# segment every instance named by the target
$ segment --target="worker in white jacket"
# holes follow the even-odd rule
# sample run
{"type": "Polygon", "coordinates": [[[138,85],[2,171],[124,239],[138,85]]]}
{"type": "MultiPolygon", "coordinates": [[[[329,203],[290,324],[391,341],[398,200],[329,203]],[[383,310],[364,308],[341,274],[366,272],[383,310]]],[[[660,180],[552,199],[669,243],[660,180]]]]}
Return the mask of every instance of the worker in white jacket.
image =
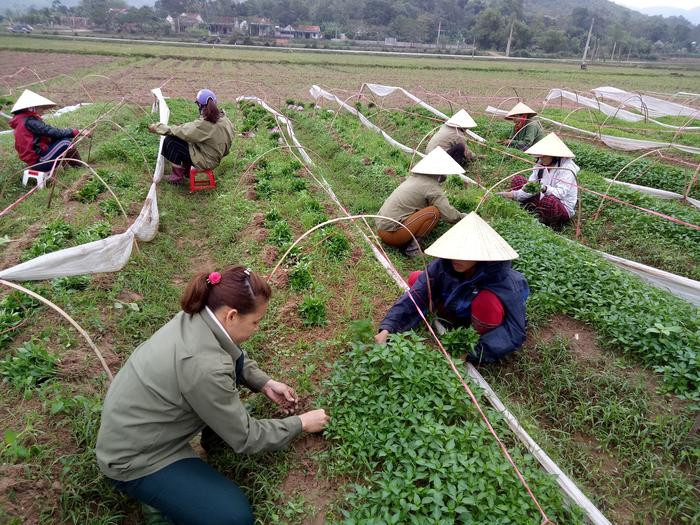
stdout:
{"type": "Polygon", "coordinates": [[[551,227],[558,228],[574,216],[578,195],[578,186],[576,175],[580,169],[573,161],[574,155],[571,151],[555,133],[551,133],[524,152],[537,157],[537,162],[529,179],[519,175],[513,177],[511,191],[498,193],[499,195],[519,201],[527,209],[535,214],[541,222],[551,227]]]}

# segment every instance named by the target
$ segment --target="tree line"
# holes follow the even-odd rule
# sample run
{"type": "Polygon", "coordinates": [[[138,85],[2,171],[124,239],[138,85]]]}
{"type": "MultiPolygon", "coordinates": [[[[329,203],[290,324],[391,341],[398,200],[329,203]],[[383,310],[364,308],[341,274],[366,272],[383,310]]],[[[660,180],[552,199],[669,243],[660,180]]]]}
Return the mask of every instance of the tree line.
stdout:
{"type": "Polygon", "coordinates": [[[474,45],[481,50],[505,51],[510,36],[510,56],[573,56],[582,54],[592,20],[593,26],[590,57],[605,59],[645,58],[674,53],[697,53],[700,40],[700,25],[695,25],[681,17],[646,16],[604,0],[588,0],[583,7],[578,0],[527,0],[527,10],[522,0],[156,0],[153,7],[132,8],[125,12],[114,12],[127,7],[124,0],[83,0],[75,8],[67,8],[58,0],[54,0],[52,8],[31,9],[24,15],[28,24],[55,16],[59,12],[88,17],[96,26],[113,29],[120,24],[141,24],[144,31],[160,32],[169,30],[162,22],[166,15],[176,16],[184,12],[198,12],[205,21],[212,21],[221,16],[264,17],[279,25],[311,24],[320,26],[325,38],[335,38],[342,34],[351,40],[384,40],[387,36],[406,42],[474,45]]]}

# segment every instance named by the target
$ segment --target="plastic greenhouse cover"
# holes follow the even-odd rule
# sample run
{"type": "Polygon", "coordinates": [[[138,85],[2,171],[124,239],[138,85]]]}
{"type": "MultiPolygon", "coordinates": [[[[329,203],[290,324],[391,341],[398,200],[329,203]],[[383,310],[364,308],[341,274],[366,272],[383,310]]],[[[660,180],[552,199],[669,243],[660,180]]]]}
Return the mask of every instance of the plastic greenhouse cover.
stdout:
{"type": "MultiPolygon", "coordinates": [[[[445,120],[449,120],[449,116],[441,112],[427,103],[401,87],[391,86],[369,83],[364,83],[360,89],[360,93],[366,87],[374,94],[382,98],[392,94],[397,91],[400,92],[410,99],[417,103],[422,107],[437,116],[445,120]]],[[[474,132],[468,129],[464,131],[476,141],[483,142],[486,140],[474,132]]]]}
{"type": "MultiPolygon", "coordinates": [[[[131,254],[135,240],[148,242],[154,238],[158,230],[159,218],[157,202],[157,183],[162,179],[164,160],[161,154],[164,137],[160,137],[157,161],[148,195],[139,215],[124,233],[112,235],[104,239],[68,248],[40,256],[15,266],[0,271],[0,278],[17,281],[28,280],[40,280],[77,275],[118,271],[126,265],[131,254]]],[[[160,122],[168,124],[170,113],[160,89],[157,88],[151,91],[156,99],[160,122]]]]}
{"type": "MultiPolygon", "coordinates": [[[[415,154],[421,157],[425,156],[423,153],[409,147],[397,141],[383,130],[372,122],[355,108],[349,105],[345,102],[335,95],[315,85],[310,88],[310,94],[316,101],[320,98],[324,98],[331,101],[334,101],[344,109],[359,118],[360,122],[366,127],[382,135],[385,140],[394,146],[409,154],[415,154]]],[[[461,174],[458,177],[467,182],[480,186],[477,182],[465,175],[461,174]]],[[[382,88],[395,89],[402,89],[400,88],[392,88],[388,86],[378,86],[382,88]]],[[[444,114],[443,118],[447,118],[444,114]]]]}
{"type": "MultiPolygon", "coordinates": [[[[557,89],[551,89],[544,101],[547,102],[554,99],[562,98],[573,101],[583,106],[596,109],[609,116],[630,122],[640,122],[646,120],[644,115],[625,110],[620,107],[615,107],[600,101],[598,99],[586,97],[577,93],[556,88],[557,89]]],[[[649,121],[657,125],[671,129],[696,130],[700,130],[700,127],[677,126],[661,122],[650,118],[649,121]]]]}
{"type": "MultiPolygon", "coordinates": [[[[622,186],[663,199],[672,200],[683,200],[684,196],[680,194],[673,192],[630,183],[607,178],[603,178],[608,182],[617,185],[622,186]]],[[[693,206],[700,208],[700,201],[690,198],[685,199],[693,206]]]]}
{"type": "Polygon", "coordinates": [[[592,89],[596,96],[615,101],[625,106],[632,107],[644,114],[647,114],[652,117],[673,116],[683,116],[696,118],[700,118],[700,110],[695,108],[657,98],[652,96],[629,92],[609,86],[592,89]]]}
{"type": "MultiPolygon", "coordinates": [[[[580,490],[576,485],[529,435],[519,423],[516,417],[507,409],[487,382],[473,365],[467,362],[467,369],[470,377],[485,390],[487,397],[497,411],[499,411],[506,421],[509,427],[538,460],[546,471],[553,475],[566,496],[582,508],[592,523],[596,525],[610,525],[609,521],[604,516],[580,490]]],[[[401,276],[393,266],[364,232],[358,227],[359,232],[363,238],[370,246],[377,260],[403,292],[408,290],[408,286],[401,276]]],[[[331,198],[344,213],[349,216],[347,211],[334,193],[332,188],[323,176],[319,175],[321,182],[331,198]]],[[[277,113],[258,97],[239,97],[239,100],[248,100],[256,102],[273,114],[277,113]]],[[[295,135],[290,123],[288,130],[291,136],[295,135]]],[[[306,165],[310,167],[314,164],[309,161],[306,165]]],[[[318,88],[317,94],[321,95],[322,90],[318,88]]],[[[300,150],[304,151],[300,144],[300,150]]]]}

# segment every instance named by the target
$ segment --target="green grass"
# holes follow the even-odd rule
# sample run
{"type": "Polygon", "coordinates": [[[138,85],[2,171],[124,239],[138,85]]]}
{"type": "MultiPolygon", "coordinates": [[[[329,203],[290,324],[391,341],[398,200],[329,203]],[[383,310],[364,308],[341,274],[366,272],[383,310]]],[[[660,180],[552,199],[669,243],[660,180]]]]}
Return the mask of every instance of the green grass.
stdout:
{"type": "MultiPolygon", "coordinates": [[[[614,177],[612,166],[624,165],[624,158],[600,148],[574,143],[572,147],[583,153],[582,170],[577,177],[583,188],[579,193],[582,211],[561,233],[591,247],[694,279],[700,279],[700,232],[620,204],[606,201],[601,213],[597,215],[601,199],[586,188],[602,194],[608,192],[611,196],[638,206],[662,213],[696,225],[700,224],[700,212],[695,207],[679,202],[659,199],[617,186],[610,187],[603,177],[614,177]],[[577,239],[575,227],[580,215],[582,238],[577,239]]],[[[330,114],[324,115],[327,120],[333,119],[334,126],[345,141],[352,145],[359,156],[367,156],[374,160],[370,166],[357,166],[369,174],[376,174],[381,184],[394,182],[383,174],[384,165],[376,159],[375,146],[367,146],[366,131],[354,117],[342,113],[335,116],[330,114]]],[[[470,167],[467,174],[489,187],[510,174],[528,167],[527,163],[501,155],[498,151],[473,145],[476,152],[487,157],[470,167]]],[[[386,113],[375,109],[368,112],[381,116],[374,120],[398,140],[410,146],[416,146],[423,136],[437,125],[431,120],[412,117],[403,113],[386,113]]],[[[640,169],[654,168],[650,172],[658,178],[672,178],[676,181],[673,186],[677,191],[692,176],[691,172],[654,163],[642,164],[640,169]]],[[[506,138],[509,127],[507,123],[497,121],[491,124],[486,119],[476,118],[482,126],[477,130],[490,139],[506,138]]],[[[406,165],[411,157],[392,147],[383,157],[397,159],[396,173],[407,173],[406,165]]],[[[633,175],[638,172],[632,170],[623,179],[634,180],[633,175]]],[[[420,115],[426,113],[412,108],[411,111],[420,115]]],[[[497,191],[509,187],[506,182],[497,191]]],[[[521,157],[528,157],[519,152],[513,151],[521,157]]]]}
{"type": "MultiPolygon", "coordinates": [[[[292,239],[336,210],[291,156],[279,150],[268,153],[252,172],[255,180],[248,182],[238,179],[254,160],[277,144],[268,120],[249,106],[239,109],[224,103],[238,130],[246,118],[256,133],[255,139],[236,138],[232,152],[217,171],[217,190],[189,195],[182,187],[159,185],[160,232],[151,243],[140,243],[126,267],[119,273],[33,284],[38,291],[61,306],[83,326],[114,363],[123,362],[133,350],[178,311],[179,295],[191,274],[237,262],[265,275],[289,245],[289,235],[273,236],[272,231],[283,223],[292,239]],[[256,188],[265,182],[255,201],[244,198],[246,189],[256,188]],[[253,214],[262,214],[262,225],[252,224],[253,214]],[[268,229],[263,239],[255,229],[268,229]]],[[[41,407],[24,402],[22,392],[2,390],[0,402],[5,407],[17,407],[1,426],[16,432],[11,445],[30,450],[31,480],[58,480],[63,486],[58,500],[37,498],[34,502],[45,522],[116,523],[139,521],[136,506],[112,489],[96,469],[93,450],[105,384],[89,350],[72,329],[51,313],[37,315],[36,306],[6,299],[0,305],[0,359],[8,357],[32,336],[60,359],[76,351],[84,357],[85,368],[68,374],[59,368],[58,381],[46,381],[38,390],[41,407]]],[[[281,268],[290,275],[289,286],[276,287],[268,314],[259,333],[246,344],[246,349],[274,378],[291,383],[301,395],[304,407],[312,406],[317,395],[327,389],[317,382],[354,339],[370,340],[373,327],[397,295],[396,287],[365,249],[356,254],[359,241],[351,225],[324,228],[299,246],[281,268]],[[321,298],[327,325],[305,328],[298,308],[307,296],[321,298]]],[[[678,345],[693,341],[696,316],[663,293],[656,292],[578,250],[564,260],[580,274],[581,262],[593,273],[561,296],[548,282],[555,270],[539,263],[538,250],[564,251],[565,241],[553,234],[541,240],[540,228],[515,206],[493,202],[486,209],[493,223],[521,251],[523,272],[541,283],[530,306],[530,319],[542,325],[555,309],[586,320],[598,328],[611,352],[628,346],[633,362],[667,367],[668,388],[684,389],[691,380],[671,365],[686,361],[678,345]],[[612,289],[616,293],[595,303],[597,310],[591,311],[592,297],[612,289]],[[652,327],[658,321],[664,330],[640,334],[639,326],[652,327]],[[613,305],[620,310],[613,316],[593,316],[597,311],[609,313],[613,305]],[[648,304],[640,306],[629,298],[639,293],[648,304]],[[676,317],[680,331],[664,332],[676,317]],[[645,341],[653,341],[659,352],[649,352],[645,341]]],[[[349,156],[328,133],[328,123],[315,115],[294,115],[301,141],[313,154],[321,171],[350,210],[374,212],[398,181],[383,172],[388,168],[404,174],[410,160],[403,153],[391,151],[375,134],[354,129],[357,152],[349,156]],[[365,155],[372,158],[369,167],[361,161],[365,155]]],[[[281,494],[281,481],[301,464],[298,452],[243,458],[225,452],[214,459],[216,467],[241,485],[254,503],[259,523],[299,523],[317,511],[304,494],[281,494]]],[[[60,241],[69,246],[79,241],[125,226],[120,215],[104,213],[109,199],[103,191],[93,200],[64,202],[60,196],[80,190],[81,186],[57,188],[55,203],[47,211],[45,198],[30,198],[5,219],[0,234],[16,232],[27,236],[18,257],[42,235],[42,227],[62,219],[71,231],[60,241]]],[[[115,131],[94,137],[93,151],[96,166],[105,173],[125,205],[143,202],[152,167],[155,138],[144,130],[150,117],[124,118],[132,135],[148,154],[148,172],[131,137],[115,131]]],[[[643,478],[645,494],[676,494],[685,502],[688,496],[666,456],[661,455],[662,479],[643,478]]],[[[192,102],[171,98],[172,123],[182,122],[196,116],[192,102]]],[[[271,404],[257,396],[246,398],[255,414],[264,417],[275,415],[271,404]]],[[[476,195],[452,183],[449,194],[473,208],[476,195]]],[[[345,505],[340,494],[330,494],[332,519],[340,519],[345,505]]],[[[517,454],[518,459],[537,480],[543,474],[525,454],[517,454]]],[[[315,458],[315,466],[329,476],[334,459],[331,451],[326,459],[315,458]]],[[[429,369],[440,381],[451,382],[448,369],[437,363],[429,369]]],[[[559,493],[546,487],[546,501],[559,513],[559,493]]],[[[633,501],[634,483],[620,489],[619,501],[633,501]]],[[[668,509],[670,498],[662,499],[655,516],[677,516],[668,509]]],[[[673,428],[685,428],[688,418],[681,414],[672,416],[673,428]]],[[[403,274],[415,266],[391,253],[403,274]]],[[[362,505],[352,510],[359,516],[368,509],[366,496],[359,495],[362,505]]],[[[79,179],[80,170],[68,170],[65,183],[79,179]]],[[[613,499],[613,487],[607,484],[600,500],[613,499]]],[[[542,429],[543,442],[558,430],[555,426],[542,429]]],[[[8,192],[20,185],[16,179],[7,178],[8,192]]],[[[511,481],[512,473],[506,469],[494,474],[511,481]]],[[[575,469],[586,462],[582,452],[579,463],[565,463],[575,469]]],[[[480,451],[492,462],[497,458],[490,452],[480,451]]],[[[344,483],[346,478],[331,477],[331,483],[344,483]]],[[[668,440],[671,451],[677,451],[676,441],[668,440]]],[[[0,170],[6,178],[8,166],[0,170]]]]}

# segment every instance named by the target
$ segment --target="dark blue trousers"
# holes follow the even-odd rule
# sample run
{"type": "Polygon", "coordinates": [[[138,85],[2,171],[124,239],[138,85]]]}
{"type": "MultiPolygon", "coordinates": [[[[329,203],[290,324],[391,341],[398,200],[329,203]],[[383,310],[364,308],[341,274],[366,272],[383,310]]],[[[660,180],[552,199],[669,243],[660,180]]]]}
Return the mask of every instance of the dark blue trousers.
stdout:
{"type": "Polygon", "coordinates": [[[242,490],[234,483],[199,458],[188,458],[174,463],[150,475],[127,482],[112,480],[116,487],[130,496],[158,510],[178,525],[253,525],[254,521],[251,505],[242,490]]]}

